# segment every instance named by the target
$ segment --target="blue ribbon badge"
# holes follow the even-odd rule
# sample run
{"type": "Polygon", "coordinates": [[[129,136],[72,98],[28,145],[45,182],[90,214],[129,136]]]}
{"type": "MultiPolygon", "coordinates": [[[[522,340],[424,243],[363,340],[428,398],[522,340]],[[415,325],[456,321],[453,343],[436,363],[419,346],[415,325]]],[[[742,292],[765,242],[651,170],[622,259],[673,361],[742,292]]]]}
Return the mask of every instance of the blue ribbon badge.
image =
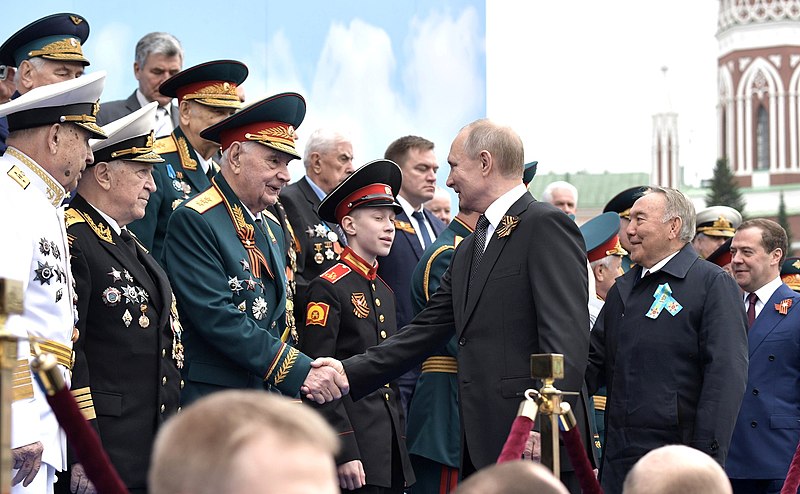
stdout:
{"type": "Polygon", "coordinates": [[[673,316],[682,310],[682,306],[672,295],[672,291],[668,283],[660,284],[653,295],[655,300],[646,314],[647,318],[656,319],[664,308],[673,316]]]}

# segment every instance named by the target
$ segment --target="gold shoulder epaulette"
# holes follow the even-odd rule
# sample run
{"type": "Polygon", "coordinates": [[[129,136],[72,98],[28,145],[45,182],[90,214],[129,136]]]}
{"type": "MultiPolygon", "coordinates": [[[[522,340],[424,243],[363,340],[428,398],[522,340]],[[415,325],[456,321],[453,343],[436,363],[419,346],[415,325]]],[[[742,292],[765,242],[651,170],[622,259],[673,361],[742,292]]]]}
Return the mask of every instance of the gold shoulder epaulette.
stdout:
{"type": "Polygon", "coordinates": [[[202,214],[222,202],[222,197],[218,191],[213,186],[185,203],[184,206],[194,210],[202,214]]]}
{"type": "Polygon", "coordinates": [[[66,209],[64,214],[65,218],[65,224],[67,229],[76,224],[86,222],[85,218],[76,210],[73,208],[66,209]]]}
{"type": "Polygon", "coordinates": [[[26,176],[22,169],[21,169],[14,164],[8,172],[7,171],[8,176],[12,178],[24,191],[30,183],[30,179],[26,176]]]}
{"type": "Polygon", "coordinates": [[[177,146],[174,139],[172,135],[168,135],[160,138],[155,141],[153,151],[159,154],[172,153],[177,151],[177,146]]]}

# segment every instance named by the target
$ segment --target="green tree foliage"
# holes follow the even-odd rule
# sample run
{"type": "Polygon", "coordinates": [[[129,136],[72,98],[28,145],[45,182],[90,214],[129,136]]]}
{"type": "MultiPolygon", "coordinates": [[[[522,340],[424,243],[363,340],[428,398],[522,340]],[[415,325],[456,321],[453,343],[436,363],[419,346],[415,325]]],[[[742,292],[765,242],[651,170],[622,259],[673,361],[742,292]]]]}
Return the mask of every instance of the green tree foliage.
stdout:
{"type": "Polygon", "coordinates": [[[745,201],[742,195],[725,158],[717,159],[709,191],[706,197],[706,202],[708,206],[717,205],[721,205],[728,206],[737,210],[744,216],[745,201]]]}

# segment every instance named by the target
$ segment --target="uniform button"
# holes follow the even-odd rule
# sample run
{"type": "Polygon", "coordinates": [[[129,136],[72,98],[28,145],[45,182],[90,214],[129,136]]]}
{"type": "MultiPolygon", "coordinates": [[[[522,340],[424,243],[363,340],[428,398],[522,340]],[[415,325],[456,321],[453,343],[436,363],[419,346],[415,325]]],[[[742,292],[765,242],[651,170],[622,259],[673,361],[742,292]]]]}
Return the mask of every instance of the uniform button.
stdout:
{"type": "Polygon", "coordinates": [[[161,357],[164,358],[166,355],[166,349],[162,349],[161,353],[161,357]]]}
{"type": "Polygon", "coordinates": [[[274,329],[276,327],[276,323],[274,320],[271,325],[272,328],[274,329]]]}
{"type": "Polygon", "coordinates": [[[167,378],[168,377],[164,376],[162,378],[162,386],[165,386],[167,382],[167,378]]]}
{"type": "Polygon", "coordinates": [[[752,390],[752,394],[757,396],[759,394],[759,390],[756,388],[755,388],[752,390]]]}
{"type": "Polygon", "coordinates": [[[769,355],[768,359],[769,361],[773,361],[775,360],[775,356],[773,355],[769,355]]]}
{"type": "Polygon", "coordinates": [[[177,409],[178,414],[180,411],[181,413],[181,409],[180,405],[177,409]]]}
{"type": "Polygon", "coordinates": [[[383,314],[380,314],[379,316],[379,320],[382,324],[384,322],[385,318],[383,314]]]}
{"type": "Polygon", "coordinates": [[[376,289],[376,287],[374,283],[372,283],[371,286],[372,291],[375,291],[376,289]]]}
{"type": "Polygon", "coordinates": [[[757,425],[757,421],[752,421],[750,425],[751,425],[752,428],[756,428],[758,424],[757,425]]]}
{"type": "Polygon", "coordinates": [[[389,388],[390,386],[390,384],[388,383],[384,385],[384,387],[389,388]]]}
{"type": "Polygon", "coordinates": [[[458,343],[460,346],[464,346],[466,343],[467,339],[463,337],[459,339],[458,343]]]}
{"type": "Polygon", "coordinates": [[[163,403],[160,408],[160,412],[163,414],[165,411],[165,406],[163,403]]]}
{"type": "Polygon", "coordinates": [[[380,336],[380,337],[385,339],[386,337],[387,339],[387,335],[386,331],[382,330],[381,329],[380,336]]]}
{"type": "Polygon", "coordinates": [[[385,400],[388,401],[390,400],[390,395],[387,393],[385,393],[384,396],[385,396],[385,400]]]}
{"type": "Polygon", "coordinates": [[[381,306],[381,302],[380,299],[376,298],[375,301],[376,306],[380,307],[381,306]]]}
{"type": "Polygon", "coordinates": [[[182,378],[180,381],[180,389],[183,389],[185,384],[184,380],[182,378]]]}
{"type": "Polygon", "coordinates": [[[718,440],[713,440],[711,445],[710,448],[713,451],[717,451],[719,448],[719,443],[716,441],[718,440]]]}

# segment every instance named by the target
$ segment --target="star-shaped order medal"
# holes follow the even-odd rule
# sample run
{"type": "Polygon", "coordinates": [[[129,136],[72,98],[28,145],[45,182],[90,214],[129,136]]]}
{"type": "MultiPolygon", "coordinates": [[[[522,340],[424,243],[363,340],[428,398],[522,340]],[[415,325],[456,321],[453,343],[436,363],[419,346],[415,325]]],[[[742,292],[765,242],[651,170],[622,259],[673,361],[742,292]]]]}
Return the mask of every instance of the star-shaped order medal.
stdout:
{"type": "Polygon", "coordinates": [[[34,270],[35,274],[34,281],[39,281],[41,285],[47,284],[49,285],[51,280],[56,274],[54,267],[50,265],[47,262],[43,263],[37,260],[38,268],[34,270]]]}
{"type": "Polygon", "coordinates": [[[241,259],[240,262],[244,271],[250,271],[250,267],[249,262],[245,259],[241,259]]]}
{"type": "Polygon", "coordinates": [[[324,224],[320,223],[320,224],[315,225],[314,228],[316,236],[323,238],[327,238],[327,231],[328,231],[324,224]]]}
{"type": "Polygon", "coordinates": [[[239,277],[231,277],[228,281],[229,287],[233,293],[234,292],[237,295],[244,289],[242,285],[242,281],[237,278],[239,277]]]}
{"type": "Polygon", "coordinates": [[[130,285],[126,285],[126,286],[122,288],[125,299],[125,304],[134,303],[139,303],[139,293],[136,287],[130,285]]]}
{"type": "Polygon", "coordinates": [[[252,307],[253,314],[256,319],[259,320],[263,319],[266,316],[268,307],[266,301],[261,297],[257,297],[254,301],[252,307]]]}
{"type": "Polygon", "coordinates": [[[112,270],[108,273],[107,274],[112,277],[113,281],[121,281],[121,279],[122,273],[114,267],[112,265],[112,270]]]}
{"type": "Polygon", "coordinates": [[[51,242],[44,238],[39,239],[39,252],[44,255],[48,255],[50,254],[51,246],[51,242]]]}

